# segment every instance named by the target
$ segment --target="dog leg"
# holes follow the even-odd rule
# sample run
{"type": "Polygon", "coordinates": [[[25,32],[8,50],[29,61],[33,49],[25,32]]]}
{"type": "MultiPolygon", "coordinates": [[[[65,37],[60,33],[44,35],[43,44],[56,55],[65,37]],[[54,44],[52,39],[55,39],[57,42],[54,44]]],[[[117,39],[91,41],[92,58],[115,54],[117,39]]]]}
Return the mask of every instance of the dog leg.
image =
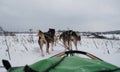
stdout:
{"type": "Polygon", "coordinates": [[[54,44],[56,47],[57,40],[57,36],[54,36],[54,44]]]}
{"type": "Polygon", "coordinates": [[[72,50],[72,42],[71,41],[69,42],[70,50],[72,50]]]}
{"type": "Polygon", "coordinates": [[[50,54],[49,51],[49,43],[47,41],[46,48],[46,53],[50,54]]]}
{"type": "Polygon", "coordinates": [[[65,49],[65,51],[67,51],[67,47],[68,49],[66,42],[64,40],[63,42],[65,49]]]}
{"type": "Polygon", "coordinates": [[[42,48],[43,44],[38,45],[40,46],[41,56],[44,57],[43,50],[42,48]]]}
{"type": "Polygon", "coordinates": [[[51,44],[51,51],[54,51],[53,47],[54,43],[53,41],[51,44]]]}
{"type": "Polygon", "coordinates": [[[74,44],[76,48],[76,50],[78,50],[77,45],[77,41],[74,41],[74,44]]]}
{"type": "Polygon", "coordinates": [[[68,48],[68,50],[72,50],[72,48],[70,43],[71,43],[69,39],[67,42],[68,48]]]}

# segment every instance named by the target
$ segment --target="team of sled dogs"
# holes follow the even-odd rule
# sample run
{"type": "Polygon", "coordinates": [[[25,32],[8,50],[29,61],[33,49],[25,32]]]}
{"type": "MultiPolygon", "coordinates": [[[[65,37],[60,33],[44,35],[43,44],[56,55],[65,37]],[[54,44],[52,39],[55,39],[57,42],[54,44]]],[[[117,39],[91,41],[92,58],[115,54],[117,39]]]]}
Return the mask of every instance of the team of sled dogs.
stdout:
{"type": "Polygon", "coordinates": [[[51,45],[51,49],[53,52],[53,45],[56,45],[58,39],[62,42],[65,48],[65,50],[72,50],[72,41],[76,48],[76,50],[78,50],[77,45],[78,42],[80,42],[81,38],[82,37],[75,32],[76,31],[70,30],[62,32],[59,36],[56,36],[55,29],[49,28],[50,29],[46,32],[42,32],[41,30],[38,30],[38,35],[39,37],[38,42],[40,49],[41,55],[44,56],[43,50],[43,46],[45,43],[46,47],[46,53],[48,53],[49,55],[50,51],[49,53],[50,43],[51,45]]]}

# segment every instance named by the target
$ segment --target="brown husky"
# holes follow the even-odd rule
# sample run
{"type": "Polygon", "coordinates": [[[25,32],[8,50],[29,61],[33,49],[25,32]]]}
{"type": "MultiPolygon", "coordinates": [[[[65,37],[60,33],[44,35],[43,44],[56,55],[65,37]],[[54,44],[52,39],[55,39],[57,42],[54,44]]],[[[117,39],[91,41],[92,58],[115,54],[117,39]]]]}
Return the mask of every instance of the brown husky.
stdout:
{"type": "Polygon", "coordinates": [[[38,34],[39,38],[38,43],[40,47],[41,55],[44,56],[43,52],[43,48],[42,48],[44,43],[45,45],[46,43],[46,53],[50,54],[49,53],[49,45],[51,42],[52,48],[53,51],[53,45],[55,41],[55,29],[49,29],[49,31],[48,32],[44,32],[44,33],[40,30],[38,30],[38,34]]]}
{"type": "Polygon", "coordinates": [[[71,30],[67,30],[69,31],[65,31],[60,35],[59,39],[62,39],[63,43],[65,47],[65,49],[72,50],[72,43],[70,42],[73,42],[76,48],[76,50],[78,50],[77,46],[77,42],[81,40],[81,36],[77,35],[76,32],[75,32],[71,30]]]}

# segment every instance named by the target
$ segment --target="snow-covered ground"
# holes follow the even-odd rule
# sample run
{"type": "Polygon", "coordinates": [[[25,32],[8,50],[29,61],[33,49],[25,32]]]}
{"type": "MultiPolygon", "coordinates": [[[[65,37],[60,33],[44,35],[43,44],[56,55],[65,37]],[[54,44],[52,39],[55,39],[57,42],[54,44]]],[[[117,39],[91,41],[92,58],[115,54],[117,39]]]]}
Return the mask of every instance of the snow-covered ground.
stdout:
{"type": "MultiPolygon", "coordinates": [[[[54,55],[63,51],[64,51],[64,47],[60,44],[62,44],[59,40],[56,46],[54,46],[54,51],[51,51],[50,49],[50,54],[46,54],[45,51],[45,46],[43,47],[44,49],[45,57],[41,57],[38,42],[37,44],[38,40],[38,36],[35,35],[37,34],[32,35],[24,34],[19,34],[15,36],[0,36],[0,67],[3,65],[2,64],[2,59],[6,59],[9,60],[13,67],[14,66],[22,66],[28,64],[28,65],[40,60],[48,58],[54,55]],[[8,52],[8,48],[9,50],[9,55],[8,52]]],[[[112,40],[100,39],[96,39],[88,38],[84,36],[82,36],[82,38],[81,43],[78,43],[78,46],[79,50],[83,51],[88,52],[98,57],[107,62],[117,66],[120,67],[120,40],[112,40]]],[[[6,72],[6,70],[4,68],[0,68],[0,70],[0,72],[6,72]]],[[[120,38],[120,35],[118,35],[116,36],[120,38]]],[[[105,35],[109,37],[111,36],[107,35],[105,35]]],[[[73,48],[74,49],[75,49],[74,45],[73,48]]]]}

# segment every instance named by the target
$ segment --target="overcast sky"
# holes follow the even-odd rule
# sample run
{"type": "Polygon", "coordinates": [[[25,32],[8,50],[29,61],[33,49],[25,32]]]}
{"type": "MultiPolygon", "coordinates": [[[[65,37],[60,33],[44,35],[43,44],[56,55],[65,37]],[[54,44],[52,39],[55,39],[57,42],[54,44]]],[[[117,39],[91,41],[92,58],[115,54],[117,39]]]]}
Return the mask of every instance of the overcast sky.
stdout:
{"type": "Polygon", "coordinates": [[[33,29],[35,32],[37,29],[41,29],[43,31],[47,31],[49,27],[50,28],[54,28],[57,30],[65,30],[70,29],[80,31],[105,31],[116,30],[120,30],[120,0],[0,0],[0,26],[4,27],[3,28],[3,29],[13,31],[25,31],[31,29],[33,29]]]}

